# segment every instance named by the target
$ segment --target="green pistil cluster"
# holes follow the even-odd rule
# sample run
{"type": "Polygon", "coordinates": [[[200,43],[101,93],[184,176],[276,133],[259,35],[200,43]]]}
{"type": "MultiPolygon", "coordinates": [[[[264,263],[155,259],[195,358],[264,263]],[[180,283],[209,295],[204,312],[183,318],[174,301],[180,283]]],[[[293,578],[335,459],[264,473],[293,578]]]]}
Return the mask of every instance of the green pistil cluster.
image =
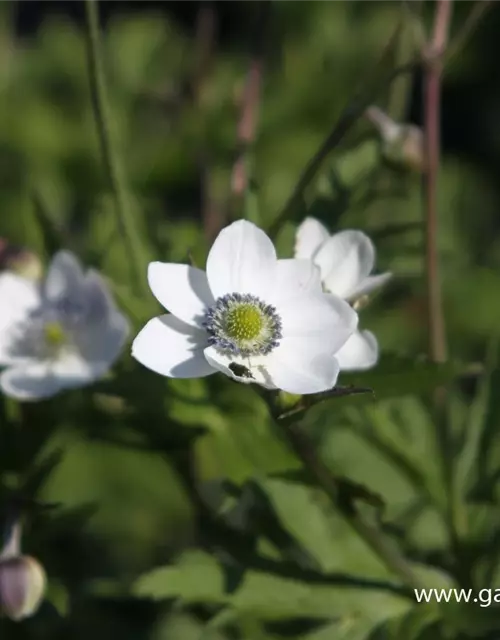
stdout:
{"type": "Polygon", "coordinates": [[[62,327],[60,323],[56,322],[48,322],[43,326],[43,331],[45,342],[49,347],[56,348],[60,347],[66,340],[66,336],[62,327]]]}

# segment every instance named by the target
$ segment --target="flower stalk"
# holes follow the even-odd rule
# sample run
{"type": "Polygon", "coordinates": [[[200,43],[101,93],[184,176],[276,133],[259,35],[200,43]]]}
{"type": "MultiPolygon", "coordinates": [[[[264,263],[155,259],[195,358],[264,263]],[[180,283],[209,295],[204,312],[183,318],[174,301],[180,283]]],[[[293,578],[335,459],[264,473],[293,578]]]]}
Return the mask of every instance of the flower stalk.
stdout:
{"type": "Polygon", "coordinates": [[[144,291],[144,276],[147,262],[140,240],[140,236],[135,227],[133,215],[128,203],[129,197],[112,134],[111,117],[102,60],[102,50],[99,29],[98,0],[85,0],[85,5],[87,21],[87,53],[91,96],[94,115],[101,149],[101,153],[109,185],[114,197],[118,226],[130,258],[130,265],[132,280],[137,293],[144,291]]]}
{"type": "Polygon", "coordinates": [[[443,57],[448,37],[448,33],[451,16],[452,0],[437,0],[434,28],[432,39],[425,53],[424,106],[425,121],[424,126],[424,147],[426,171],[424,175],[424,195],[426,239],[426,277],[428,308],[429,351],[431,359],[439,363],[446,361],[447,354],[438,253],[438,231],[437,188],[440,158],[440,117],[441,81],[443,66],[443,57]]]}

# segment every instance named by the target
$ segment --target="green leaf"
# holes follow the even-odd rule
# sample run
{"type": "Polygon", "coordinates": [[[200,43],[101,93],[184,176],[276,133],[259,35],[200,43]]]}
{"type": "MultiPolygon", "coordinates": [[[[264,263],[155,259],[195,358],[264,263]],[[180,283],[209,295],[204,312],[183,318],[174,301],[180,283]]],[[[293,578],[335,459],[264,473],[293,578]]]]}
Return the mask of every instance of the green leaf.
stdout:
{"type": "Polygon", "coordinates": [[[475,638],[482,637],[483,634],[495,632],[500,632],[500,602],[494,603],[493,599],[496,595],[497,600],[500,600],[500,590],[495,595],[495,589],[491,589],[491,601],[488,605],[489,597],[486,591],[483,595],[484,602],[471,602],[465,603],[452,600],[448,603],[441,603],[440,610],[446,627],[454,634],[462,633],[468,637],[475,638]]]}
{"type": "MultiPolygon", "coordinates": [[[[378,494],[370,490],[367,486],[353,481],[345,477],[333,476],[339,488],[339,491],[349,503],[359,500],[379,510],[383,509],[385,504],[383,498],[378,494]]],[[[277,479],[317,489],[317,484],[311,477],[305,469],[293,469],[287,471],[275,473],[268,476],[272,479],[277,479]]]]}
{"type": "Polygon", "coordinates": [[[336,161],[336,166],[341,182],[345,185],[352,185],[364,179],[380,162],[380,145],[375,140],[366,140],[366,141],[351,149],[343,153],[336,161]]]}
{"type": "Polygon", "coordinates": [[[425,359],[416,360],[409,358],[392,354],[383,354],[375,368],[365,372],[342,373],[339,380],[343,384],[352,385],[356,387],[367,387],[373,389],[374,395],[376,399],[399,396],[408,394],[417,395],[449,382],[462,374],[465,370],[464,366],[454,362],[439,364],[431,362],[425,359]]]}
{"type": "Polygon", "coordinates": [[[273,620],[285,618],[307,617],[325,619],[343,616],[349,611],[353,616],[375,621],[382,620],[407,610],[413,604],[405,598],[377,590],[362,590],[354,588],[319,585],[313,586],[290,580],[282,580],[271,575],[255,572],[247,572],[241,587],[231,599],[232,606],[243,612],[247,612],[267,620],[273,620]]]}
{"type": "Polygon", "coordinates": [[[58,448],[53,451],[44,459],[34,467],[25,479],[22,486],[21,494],[27,496],[34,496],[49,478],[52,473],[61,462],[64,454],[64,449],[58,448]]]}
{"type": "Polygon", "coordinates": [[[492,429],[491,418],[495,415],[497,406],[496,387],[500,377],[499,372],[496,368],[498,360],[499,340],[495,337],[489,347],[485,365],[485,372],[479,381],[476,393],[467,415],[463,432],[463,441],[460,453],[457,459],[455,470],[455,476],[457,488],[461,495],[465,496],[479,484],[481,479],[485,475],[481,463],[484,459],[484,449],[485,441],[491,436],[488,432],[492,429]]]}
{"type": "MultiPolygon", "coordinates": [[[[314,394],[310,394],[306,396],[297,396],[298,399],[295,404],[283,411],[278,417],[279,420],[293,421],[294,422],[300,418],[309,408],[331,399],[339,400],[345,398],[351,399],[354,396],[374,394],[371,388],[350,386],[346,387],[338,386],[330,390],[320,393],[314,394]]],[[[282,404],[286,405],[286,401],[282,404]]],[[[290,394],[285,395],[290,397],[290,394]]]]}
{"type": "Polygon", "coordinates": [[[241,614],[249,614],[268,620],[303,617],[327,619],[349,615],[374,621],[380,621],[402,613],[412,606],[411,600],[391,592],[372,588],[361,588],[345,586],[313,585],[259,571],[246,571],[238,589],[230,593],[224,592],[224,578],[222,569],[213,557],[200,551],[190,551],[183,554],[175,565],[160,568],[141,576],[134,586],[133,591],[136,595],[155,599],[180,598],[187,603],[217,603],[231,606],[241,614]]]}
{"type": "Polygon", "coordinates": [[[308,634],[300,636],[299,640],[367,640],[375,629],[376,623],[370,620],[363,619],[359,619],[354,616],[346,614],[337,622],[325,626],[320,629],[308,634]]]}
{"type": "Polygon", "coordinates": [[[443,484],[436,456],[435,427],[433,419],[422,401],[412,396],[407,396],[402,398],[373,403],[361,409],[349,408],[343,413],[353,429],[376,451],[391,463],[420,494],[424,488],[424,495],[430,496],[434,504],[443,505],[445,498],[443,484]]]}
{"type": "Polygon", "coordinates": [[[267,493],[282,524],[319,564],[324,571],[342,571],[357,576],[376,578],[391,578],[384,567],[370,549],[356,537],[352,535],[352,531],[342,518],[334,514],[321,492],[306,486],[277,479],[267,479],[260,482],[267,493]]]}
{"type": "Polygon", "coordinates": [[[55,579],[50,579],[50,580],[45,598],[52,604],[61,617],[67,617],[70,612],[70,598],[68,590],[61,582],[55,579]]]}
{"type": "Polygon", "coordinates": [[[224,591],[224,572],[215,558],[201,551],[191,551],[182,555],[177,564],[156,569],[140,577],[134,588],[134,592],[137,596],[158,599],[175,598],[180,597],[186,602],[216,602],[223,603],[226,598],[224,591]]]}
{"type": "Polygon", "coordinates": [[[412,609],[407,613],[400,617],[392,619],[378,627],[376,631],[368,636],[369,640],[443,640],[440,629],[436,627],[441,618],[439,609],[437,606],[429,604],[422,604],[412,609]]]}

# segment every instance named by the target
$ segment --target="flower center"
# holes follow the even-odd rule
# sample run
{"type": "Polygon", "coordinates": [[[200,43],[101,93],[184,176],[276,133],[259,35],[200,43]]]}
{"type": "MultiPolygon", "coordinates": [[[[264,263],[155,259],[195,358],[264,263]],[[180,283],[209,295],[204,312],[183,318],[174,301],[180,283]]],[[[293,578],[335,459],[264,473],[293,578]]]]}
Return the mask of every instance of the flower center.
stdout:
{"type": "Polygon", "coordinates": [[[279,344],[279,340],[282,336],[282,324],[274,306],[266,304],[254,295],[233,293],[218,298],[215,304],[207,311],[203,324],[209,335],[209,343],[224,352],[245,357],[268,354],[279,344]]]}
{"type": "Polygon", "coordinates": [[[244,303],[229,310],[227,314],[226,321],[227,335],[236,340],[252,340],[259,336],[263,326],[262,312],[251,304],[244,303]]]}
{"type": "Polygon", "coordinates": [[[45,323],[43,329],[43,333],[46,345],[50,347],[55,349],[61,346],[66,340],[66,336],[64,330],[59,322],[52,321],[45,323]]]}

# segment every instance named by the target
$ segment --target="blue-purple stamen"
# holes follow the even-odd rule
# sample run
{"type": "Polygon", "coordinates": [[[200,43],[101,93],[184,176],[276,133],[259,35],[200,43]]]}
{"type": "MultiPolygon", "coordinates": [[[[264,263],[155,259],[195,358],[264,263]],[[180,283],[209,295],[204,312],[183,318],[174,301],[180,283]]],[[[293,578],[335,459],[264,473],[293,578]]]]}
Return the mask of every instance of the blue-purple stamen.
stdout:
{"type": "Polygon", "coordinates": [[[265,303],[256,296],[249,294],[231,293],[218,298],[214,305],[206,313],[202,325],[208,333],[208,343],[228,355],[238,355],[244,357],[266,355],[279,345],[279,341],[282,337],[282,323],[275,307],[265,303]],[[262,329],[259,335],[252,339],[238,339],[230,335],[228,327],[228,318],[231,312],[241,306],[248,306],[250,305],[260,313],[262,324],[262,329]]]}

